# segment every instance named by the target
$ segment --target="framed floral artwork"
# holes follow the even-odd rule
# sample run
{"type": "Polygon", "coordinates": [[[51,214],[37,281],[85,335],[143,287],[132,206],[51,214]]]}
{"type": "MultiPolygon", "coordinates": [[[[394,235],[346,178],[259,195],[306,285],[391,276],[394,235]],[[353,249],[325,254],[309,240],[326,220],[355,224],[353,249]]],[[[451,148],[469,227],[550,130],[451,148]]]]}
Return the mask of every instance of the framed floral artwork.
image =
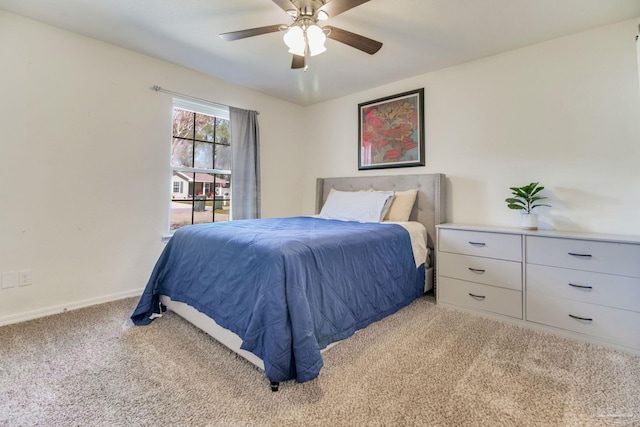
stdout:
{"type": "Polygon", "coordinates": [[[424,88],[419,89],[363,103],[358,104],[359,120],[359,144],[358,149],[359,161],[358,170],[419,166],[425,166],[424,121],[424,88]]]}

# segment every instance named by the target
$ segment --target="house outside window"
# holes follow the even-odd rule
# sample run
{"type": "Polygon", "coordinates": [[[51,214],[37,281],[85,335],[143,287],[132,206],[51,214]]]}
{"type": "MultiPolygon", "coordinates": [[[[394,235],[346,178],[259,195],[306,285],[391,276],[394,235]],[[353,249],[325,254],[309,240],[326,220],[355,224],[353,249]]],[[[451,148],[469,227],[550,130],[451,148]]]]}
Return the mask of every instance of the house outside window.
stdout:
{"type": "Polygon", "coordinates": [[[180,227],[193,224],[224,221],[230,220],[231,181],[231,145],[229,115],[228,107],[204,105],[178,99],[174,99],[171,153],[171,165],[172,177],[170,219],[169,229],[173,232],[180,227]]]}

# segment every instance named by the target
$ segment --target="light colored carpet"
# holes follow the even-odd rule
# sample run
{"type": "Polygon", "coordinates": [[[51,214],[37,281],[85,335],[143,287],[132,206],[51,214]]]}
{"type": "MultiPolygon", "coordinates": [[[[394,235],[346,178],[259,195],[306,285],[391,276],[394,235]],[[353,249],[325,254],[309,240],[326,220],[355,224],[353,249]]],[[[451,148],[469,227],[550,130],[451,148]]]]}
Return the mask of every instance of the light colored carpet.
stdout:
{"type": "Polygon", "coordinates": [[[325,366],[317,379],[301,385],[290,381],[281,385],[279,393],[271,393],[263,373],[172,313],[145,327],[131,327],[127,320],[137,301],[128,299],[0,328],[0,425],[17,426],[229,426],[322,425],[345,426],[409,425],[440,426],[640,426],[640,357],[436,306],[424,297],[396,314],[373,325],[324,353],[325,366]]]}

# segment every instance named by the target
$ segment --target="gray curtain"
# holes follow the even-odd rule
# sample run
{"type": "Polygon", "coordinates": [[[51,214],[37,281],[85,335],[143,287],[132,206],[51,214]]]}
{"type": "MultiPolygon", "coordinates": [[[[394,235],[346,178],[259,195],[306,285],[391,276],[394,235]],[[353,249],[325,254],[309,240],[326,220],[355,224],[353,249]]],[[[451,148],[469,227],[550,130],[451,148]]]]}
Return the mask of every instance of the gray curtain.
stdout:
{"type": "Polygon", "coordinates": [[[232,220],[260,218],[260,188],[259,129],[256,111],[251,111],[230,107],[230,113],[232,157],[232,187],[231,208],[232,220]]]}

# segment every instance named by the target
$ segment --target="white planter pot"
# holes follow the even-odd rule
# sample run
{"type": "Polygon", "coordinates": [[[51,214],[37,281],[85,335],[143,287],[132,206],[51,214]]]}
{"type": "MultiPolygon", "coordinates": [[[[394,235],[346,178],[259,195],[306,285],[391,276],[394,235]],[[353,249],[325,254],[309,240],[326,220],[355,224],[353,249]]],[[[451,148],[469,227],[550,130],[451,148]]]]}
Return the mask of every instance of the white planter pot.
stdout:
{"type": "Polygon", "coordinates": [[[537,230],[538,228],[538,219],[536,214],[523,212],[522,214],[521,212],[521,228],[529,230],[537,230]]]}

